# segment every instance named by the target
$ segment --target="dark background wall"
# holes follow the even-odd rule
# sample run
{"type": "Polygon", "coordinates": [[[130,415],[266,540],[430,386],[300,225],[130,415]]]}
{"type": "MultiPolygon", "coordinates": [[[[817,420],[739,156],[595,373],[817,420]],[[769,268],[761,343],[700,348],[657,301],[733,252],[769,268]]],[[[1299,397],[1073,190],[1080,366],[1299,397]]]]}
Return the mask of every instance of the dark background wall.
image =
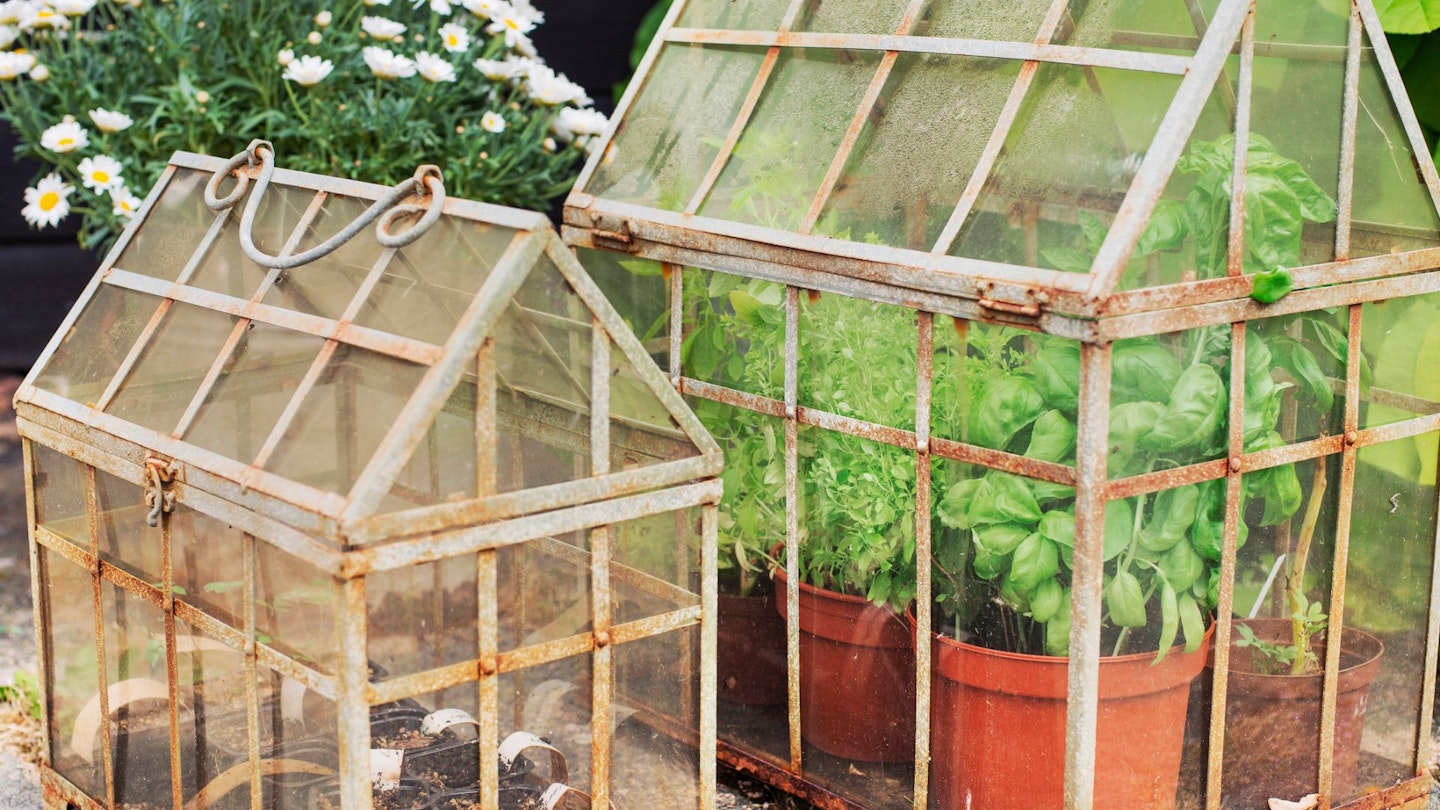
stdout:
{"type": "MultiPolygon", "coordinates": [[[[16,163],[12,157],[16,143],[8,127],[0,123],[0,371],[23,371],[32,364],[97,268],[101,257],[82,251],[76,243],[73,227],[33,231],[21,218],[22,193],[41,169],[33,163],[16,163]]],[[[628,58],[636,28],[654,0],[541,0],[536,4],[546,12],[547,22],[536,30],[534,39],[541,55],[556,69],[585,86],[599,108],[608,113],[613,109],[612,86],[630,77],[628,58]]]]}

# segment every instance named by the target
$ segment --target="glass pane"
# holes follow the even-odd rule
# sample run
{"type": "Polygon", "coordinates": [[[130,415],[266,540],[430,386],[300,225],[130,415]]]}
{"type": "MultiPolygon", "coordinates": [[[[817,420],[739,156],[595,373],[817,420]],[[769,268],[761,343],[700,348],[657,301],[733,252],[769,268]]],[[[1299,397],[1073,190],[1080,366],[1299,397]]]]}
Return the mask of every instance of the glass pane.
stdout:
{"type": "Polygon", "coordinates": [[[676,25],[682,28],[711,28],[753,30],[778,30],[789,0],[694,0],[687,4],[676,25]]]}
{"type": "Polygon", "coordinates": [[[687,377],[778,400],[784,397],[785,286],[776,283],[686,267],[683,282],[684,321],[687,332],[682,348],[682,370],[687,377]]]}
{"type": "Polygon", "coordinates": [[[160,305],[161,299],[102,284],[70,330],[66,332],[53,355],[36,379],[36,387],[92,407],[99,400],[141,333],[160,305]]]}
{"type": "Polygon", "coordinates": [[[264,542],[256,542],[256,627],[260,640],[307,666],[325,673],[334,673],[340,652],[336,626],[340,592],[335,580],[301,560],[264,542]]]}
{"type": "Polygon", "coordinates": [[[1358,117],[1354,178],[1355,186],[1352,240],[1352,256],[1383,255],[1402,251],[1433,247],[1440,243],[1440,219],[1436,213],[1435,203],[1416,168],[1415,156],[1367,39],[1361,71],[1359,96],[1362,113],[1358,117]]]}
{"type": "Polygon", "coordinates": [[[1103,237],[1131,182],[1178,87],[1180,77],[1045,63],[1039,68],[997,163],[950,253],[954,255],[1078,272],[1090,269],[1058,260],[1051,247],[1071,247],[1103,237]],[[1073,211],[1081,218],[1078,222],[1070,218],[1073,211]]]}
{"type": "Polygon", "coordinates": [[[248,462],[255,457],[324,344],[321,338],[254,321],[246,325],[184,437],[190,443],[232,459],[248,462]]]}
{"type": "Polygon", "coordinates": [[[414,243],[398,251],[354,319],[356,324],[435,344],[444,344],[513,239],[516,232],[501,227],[444,216],[431,231],[414,243]]]}
{"type": "MultiPolygon", "coordinates": [[[[242,299],[249,299],[256,294],[269,271],[250,260],[241,249],[239,234],[240,215],[253,192],[253,188],[233,209],[223,231],[200,264],[190,284],[204,289],[242,299]]],[[[284,248],[315,195],[313,191],[272,184],[261,202],[254,218],[252,233],[254,245],[265,254],[275,257],[284,248]]]]}
{"type": "Polygon", "coordinates": [[[170,281],[176,280],[200,245],[217,215],[204,204],[203,189],[212,177],[210,173],[178,168],[146,219],[142,221],[116,264],[120,269],[170,281]]]}
{"type": "Polygon", "coordinates": [[[916,35],[939,37],[971,38],[1028,42],[1035,41],[1046,11],[1044,4],[1014,3],[993,3],[986,0],[950,0],[950,2],[928,4],[915,31],[916,35]]]}
{"type": "MultiPolygon", "coordinates": [[[[1109,473],[1113,479],[1224,457],[1228,441],[1228,395],[1230,328],[1228,324],[1166,335],[1115,341],[1112,360],[1109,473]]],[[[1252,433],[1259,436],[1278,427],[1279,409],[1263,410],[1252,433]]],[[[1262,377],[1256,374],[1257,392],[1262,377]]]]}
{"type": "Polygon", "coordinates": [[[100,558],[159,588],[163,581],[161,545],[161,528],[147,525],[147,516],[150,510],[145,501],[145,491],[140,487],[96,469],[95,474],[98,546],[100,558]]]}
{"type": "Polygon", "coordinates": [[[579,248],[575,252],[587,273],[619,313],[632,332],[639,338],[659,367],[668,373],[670,366],[670,296],[668,272],[655,260],[630,258],[614,252],[579,248]]]}
{"type": "MultiPolygon", "coordinates": [[[[271,810],[312,810],[320,806],[320,795],[335,784],[333,772],[338,769],[337,715],[334,703],[294,681],[262,666],[257,674],[260,697],[260,755],[262,759],[283,759],[309,763],[327,770],[327,775],[298,772],[261,776],[261,806],[271,810]]],[[[231,799],[243,807],[250,801],[248,782],[231,793],[231,799]]]]}
{"type": "Polygon", "coordinates": [[[899,27],[906,8],[911,4],[910,0],[814,0],[803,5],[793,27],[797,31],[878,34],[890,34],[903,33],[899,27]]]}
{"type": "Polygon", "coordinates": [[[1246,385],[1245,444],[1247,452],[1334,435],[1343,430],[1347,310],[1312,311],[1303,315],[1251,321],[1246,336],[1246,385]]]}
{"type": "MultiPolygon", "coordinates": [[[[340,319],[363,281],[384,251],[375,239],[373,228],[365,228],[333,253],[294,270],[282,272],[262,299],[264,303],[335,320],[340,319]]],[[[369,206],[368,201],[330,194],[326,199],[313,223],[308,227],[295,252],[302,253],[324,242],[361,216],[369,206]]]]}
{"type": "Polygon", "coordinates": [[[244,584],[239,564],[245,552],[243,533],[231,525],[178,503],[169,518],[171,534],[172,569],[176,599],[187,603],[237,628],[242,628],[244,584]]]}
{"type": "Polygon", "coordinates": [[[366,597],[368,608],[368,650],[372,665],[378,665],[375,680],[399,677],[477,658],[478,652],[476,562],[473,554],[369,575],[366,579],[366,597]]]}
{"type": "Polygon", "coordinates": [[[86,506],[87,501],[85,468],[77,461],[32,441],[30,445],[34,467],[33,477],[35,492],[37,523],[55,534],[65,538],[86,550],[90,549],[90,536],[86,506]]]}
{"type": "MultiPolygon", "coordinates": [[[[602,198],[646,204],[666,210],[681,211],[686,207],[714,160],[753,83],[764,58],[765,50],[671,44],[664,46],[645,84],[620,126],[586,191],[602,198]]],[[[700,17],[707,5],[725,17],[731,8],[746,5],[721,0],[694,6],[685,18],[700,17]]],[[[771,5],[784,5],[773,0],[765,0],[771,5]]]]}
{"type": "Polygon", "coordinates": [[[304,482],[326,491],[344,493],[350,490],[424,375],[426,367],[347,346],[339,346],[264,468],[281,476],[304,482]]]}
{"type": "Polygon", "coordinates": [[[612,344],[610,384],[610,431],[612,472],[697,456],[700,452],[693,441],[686,435],[663,402],[621,350],[612,344]]]}
{"type": "Polygon", "coordinates": [[[177,674],[183,698],[194,713],[181,721],[180,744],[187,764],[193,755],[196,787],[207,785],[227,769],[248,759],[248,723],[246,713],[246,678],[244,652],[228,646],[185,623],[176,621],[176,650],[177,674]]]}
{"type": "Polygon", "coordinates": [[[441,503],[468,500],[477,496],[476,469],[476,431],[474,407],[474,376],[469,374],[460,384],[432,423],[424,439],[413,455],[380,508],[381,512],[394,511],[441,503]]]}
{"type": "Polygon", "coordinates": [[[615,697],[611,781],[611,795],[617,806],[681,808],[699,808],[699,763],[696,750],[676,736],[677,732],[698,733],[700,656],[698,629],[686,629],[617,646],[615,654],[615,697]]]}
{"type": "Polygon", "coordinates": [[[166,435],[170,435],[234,329],[237,319],[232,316],[184,304],[173,303],[113,399],[106,409],[107,413],[166,435]]]}
{"type": "MultiPolygon", "coordinates": [[[[1237,623],[1232,636],[1227,708],[1223,790],[1226,806],[1260,806],[1271,796],[1303,796],[1315,791],[1318,765],[1325,634],[1332,579],[1336,517],[1339,497],[1341,458],[1333,456],[1246,474],[1242,480],[1246,500],[1234,595],[1237,623]],[[1308,619],[1297,624],[1291,617],[1298,611],[1308,619]],[[1319,503],[1312,523],[1312,504],[1319,503]]],[[[1346,794],[1356,774],[1352,763],[1347,774],[1337,750],[1335,784],[1337,796],[1346,794]]],[[[1353,716],[1354,703],[1339,716],[1353,716]]]]}
{"type": "MultiPolygon", "coordinates": [[[[813,752],[804,759],[804,775],[837,792],[865,797],[867,807],[904,807],[911,792],[915,704],[913,637],[900,611],[914,595],[915,569],[911,553],[915,536],[915,464],[913,452],[820,429],[801,427],[799,438],[805,537],[800,549],[800,689],[802,736],[813,752]]],[[[777,608],[782,608],[786,579],[778,573],[777,608]]]]}
{"type": "MultiPolygon", "coordinates": [[[[1085,47],[1154,50],[1161,49],[1189,54],[1198,48],[1197,32],[1202,36],[1206,29],[1206,18],[1214,15],[1203,12],[1199,3],[1176,0],[1128,0],[1124,2],[1098,2],[1094,0],[1071,0],[1066,18],[1053,41],[1057,43],[1085,47]]],[[[1220,4],[1216,0],[1210,0],[1205,4],[1213,8],[1220,4]]]]}
{"type": "Polygon", "coordinates": [[[923,54],[901,54],[841,176],[821,219],[842,223],[852,239],[927,251],[933,246],[969,182],[1020,69],[1020,62],[923,54]]]}
{"type": "Polygon", "coordinates": [[[904,429],[913,429],[915,417],[917,330],[914,310],[831,294],[811,294],[801,303],[798,384],[799,404],[839,415],[904,429]]]}
{"type": "Polygon", "coordinates": [[[1010,328],[940,316],[934,320],[934,364],[930,428],[934,436],[1064,464],[1074,464],[1080,346],[1072,341],[1010,328]]]}
{"type": "MultiPolygon", "coordinates": [[[[102,582],[106,653],[106,682],[109,686],[110,730],[117,806],[139,810],[171,804],[171,785],[168,682],[165,662],[163,613],[146,602],[108,582],[102,582]]],[[[181,748],[181,789],[187,797],[196,791],[193,749],[181,748]]],[[[188,709],[181,709],[181,726],[193,730],[194,716],[188,709]]]]}
{"type": "MultiPolygon", "coordinates": [[[[1154,209],[1119,283],[1119,290],[1222,277],[1228,272],[1229,218],[1235,145],[1233,127],[1235,112],[1238,59],[1232,58],[1211,94],[1192,133],[1186,149],[1154,209]]],[[[1247,205],[1248,271],[1253,270],[1259,256],[1280,263],[1275,254],[1285,242],[1287,232],[1269,230],[1272,220],[1264,216],[1275,206],[1301,217],[1298,196],[1288,195],[1290,185],[1255,184],[1254,195],[1265,194],[1247,205]]],[[[1058,267],[1076,264],[1075,270],[1090,266],[1105,234],[1089,214],[1082,214],[1080,236],[1066,245],[1040,247],[1058,267]]],[[[1290,161],[1277,155],[1267,141],[1253,135],[1249,158],[1261,171],[1290,161]]],[[[1286,176],[1298,187],[1311,181],[1302,173],[1286,176]]],[[[1293,256],[1282,261],[1294,263],[1293,256]]]]}
{"type": "MultiPolygon", "coordinates": [[[[879,53],[809,49],[783,50],[759,102],[734,152],[699,211],[703,215],[784,230],[798,230],[873,77],[879,62],[879,53]]],[[[818,234],[842,237],[842,224],[824,219],[812,229],[818,234]]]]}
{"type": "MultiPolygon", "coordinates": [[[[592,661],[589,655],[579,655],[546,664],[505,673],[499,676],[499,724],[502,739],[517,731],[524,731],[544,738],[565,757],[569,773],[568,785],[587,793],[591,792],[592,706],[592,661]]],[[[547,769],[551,760],[540,751],[532,751],[535,767],[534,780],[546,785],[560,777],[547,769]]]]}
{"type": "Polygon", "coordinates": [[[99,677],[91,578],[86,570],[42,548],[44,589],[36,598],[44,601],[47,619],[45,651],[52,765],[56,771],[93,798],[103,801],[105,795],[98,701],[99,677]],[[87,718],[82,728],[76,728],[83,715],[87,718]]]}
{"type": "Polygon", "coordinates": [[[1425,762],[1416,762],[1416,738],[1425,739],[1418,726],[1425,671],[1424,657],[1435,535],[1435,483],[1401,477],[1369,463],[1371,454],[1384,448],[1381,444],[1358,450],[1346,586],[1345,621],[1341,632],[1342,662],[1340,707],[1336,741],[1336,799],[1343,802],[1411,778],[1425,762]]]}
{"type": "Polygon", "coordinates": [[[548,538],[512,546],[503,546],[497,550],[499,636],[499,650],[505,652],[591,632],[589,533],[577,532],[558,537],[548,538]]]}
{"type": "MultiPolygon", "coordinates": [[[[1256,32],[1257,54],[1269,43],[1285,43],[1344,46],[1348,37],[1348,15],[1350,10],[1343,3],[1327,0],[1316,2],[1309,0],[1256,0],[1256,32]]],[[[1343,61],[1339,55],[1331,54],[1332,61],[1343,61]]]]}
{"type": "Polygon", "coordinates": [[[657,515],[614,525],[611,574],[613,611],[612,622],[619,623],[635,621],[699,605],[700,511],[693,509],[657,515]]]}
{"type": "MultiPolygon", "coordinates": [[[[1434,372],[1440,337],[1440,294],[1428,294],[1363,305],[1361,351],[1364,363],[1361,370],[1360,427],[1370,428],[1440,412],[1440,380],[1434,372]]],[[[1371,454],[1372,462],[1399,475],[1420,480],[1434,481],[1437,451],[1435,435],[1425,434],[1408,440],[1388,443],[1371,454]]]]}

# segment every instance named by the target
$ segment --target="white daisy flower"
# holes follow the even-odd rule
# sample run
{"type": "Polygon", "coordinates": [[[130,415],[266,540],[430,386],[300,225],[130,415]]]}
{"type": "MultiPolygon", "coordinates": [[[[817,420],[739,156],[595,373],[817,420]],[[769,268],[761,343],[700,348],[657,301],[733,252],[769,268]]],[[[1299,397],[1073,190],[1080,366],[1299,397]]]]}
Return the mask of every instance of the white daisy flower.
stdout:
{"type": "Polygon", "coordinates": [[[522,57],[534,59],[538,59],[538,52],[533,40],[526,38],[520,38],[516,42],[513,48],[514,52],[522,57]]]}
{"type": "Polygon", "coordinates": [[[25,0],[9,0],[0,3],[0,25],[16,25],[33,4],[25,0]]]}
{"type": "Polygon", "coordinates": [[[7,51],[0,53],[0,80],[12,80],[30,71],[36,64],[36,59],[33,54],[7,51]]]}
{"type": "Polygon", "coordinates": [[[98,194],[106,192],[124,184],[122,176],[123,166],[119,161],[109,156],[101,155],[83,159],[78,166],[82,184],[98,194]]]}
{"type": "Polygon", "coordinates": [[[85,148],[89,143],[89,136],[82,126],[78,124],[72,116],[66,116],[61,123],[48,128],[42,133],[41,140],[42,147],[56,153],[66,153],[85,148]]]}
{"type": "Polygon", "coordinates": [[[143,201],[122,185],[111,190],[110,194],[113,205],[113,213],[117,216],[127,220],[134,217],[143,201]]]}
{"type": "Polygon", "coordinates": [[[295,60],[295,54],[293,49],[287,49],[280,50],[277,56],[277,61],[280,66],[287,67],[295,60]]]}
{"type": "Polygon", "coordinates": [[[437,31],[445,50],[454,53],[463,53],[470,47],[470,35],[468,31],[463,25],[451,22],[443,26],[437,31]]]}
{"type": "Polygon", "coordinates": [[[24,11],[18,25],[22,31],[30,31],[48,28],[55,29],[68,29],[70,25],[69,19],[49,6],[41,4],[35,4],[24,11]]]}
{"type": "Polygon", "coordinates": [[[407,29],[406,25],[386,18],[375,16],[365,16],[361,22],[361,27],[366,34],[378,40],[391,40],[404,34],[407,29]]]}
{"type": "Polygon", "coordinates": [[[333,62],[311,55],[306,55],[298,58],[287,65],[282,77],[306,87],[314,86],[330,75],[334,68],[333,62]]]}
{"type": "Polygon", "coordinates": [[[433,82],[453,82],[457,80],[454,66],[443,57],[426,52],[418,52],[415,57],[415,66],[419,73],[425,80],[433,82]]]}
{"type": "Polygon", "coordinates": [[[45,82],[50,78],[51,74],[49,68],[42,64],[38,64],[30,70],[28,75],[33,80],[37,82],[45,82]]]}
{"type": "Polygon", "coordinates": [[[110,133],[123,131],[131,126],[134,122],[130,116],[122,112],[110,111],[103,108],[96,108],[88,112],[89,117],[99,130],[110,133]]]}
{"type": "Polygon", "coordinates": [[[16,40],[19,34],[19,30],[16,26],[8,24],[0,25],[0,51],[9,48],[16,40]]]}
{"type": "Polygon", "coordinates": [[[307,42],[312,45],[318,45],[322,42],[323,36],[319,31],[311,31],[306,38],[307,42]]]}
{"type": "Polygon", "coordinates": [[[492,22],[485,30],[492,34],[505,34],[505,47],[514,49],[520,41],[528,41],[528,33],[534,29],[535,23],[527,16],[520,13],[511,6],[497,12],[496,16],[492,17],[492,22]]]}
{"type": "Polygon", "coordinates": [[[378,6],[389,6],[392,0],[363,0],[365,6],[371,7],[378,6]]]}
{"type": "Polygon", "coordinates": [[[527,90],[532,100],[542,105],[555,106],[571,103],[587,105],[591,102],[583,88],[547,67],[537,66],[530,71],[527,83],[527,90]]]}
{"type": "Polygon", "coordinates": [[[67,198],[74,191],[74,187],[65,183],[58,174],[52,172],[37,183],[35,187],[27,188],[23,195],[26,204],[20,213],[32,227],[48,227],[56,225],[70,213],[70,206],[67,198]]]}
{"type": "Polygon", "coordinates": [[[516,13],[529,20],[535,25],[543,24],[545,17],[544,13],[535,8],[530,0],[511,0],[510,4],[516,13]]]}
{"type": "Polygon", "coordinates": [[[473,15],[489,20],[493,19],[503,12],[512,10],[512,5],[504,0],[463,0],[463,4],[473,15]]]}
{"type": "Polygon", "coordinates": [[[428,2],[432,11],[443,16],[447,16],[451,14],[453,3],[449,0],[414,0],[413,7],[418,8],[428,2]]]}
{"type": "Polygon", "coordinates": [[[325,10],[316,14],[313,19],[316,26],[322,29],[327,27],[333,22],[333,13],[329,10],[325,10]]]}
{"type": "Polygon", "coordinates": [[[371,46],[363,49],[362,54],[364,60],[376,77],[383,79],[406,78],[416,75],[416,64],[410,59],[383,48],[371,46]]]}
{"type": "Polygon", "coordinates": [[[57,12],[67,17],[76,17],[84,15],[93,9],[96,4],[96,0],[47,0],[47,4],[57,12]]]}
{"type": "Polygon", "coordinates": [[[607,116],[593,109],[579,109],[571,107],[565,107],[551,120],[550,129],[557,137],[567,142],[575,139],[599,135],[603,133],[608,122],[607,116]]]}
{"type": "Polygon", "coordinates": [[[481,117],[481,128],[488,132],[498,134],[503,132],[506,127],[506,121],[501,115],[493,111],[488,111],[481,117]]]}
{"type": "Polygon", "coordinates": [[[494,81],[505,81],[515,77],[518,66],[508,60],[503,61],[497,60],[477,59],[473,64],[485,77],[494,81]]]}

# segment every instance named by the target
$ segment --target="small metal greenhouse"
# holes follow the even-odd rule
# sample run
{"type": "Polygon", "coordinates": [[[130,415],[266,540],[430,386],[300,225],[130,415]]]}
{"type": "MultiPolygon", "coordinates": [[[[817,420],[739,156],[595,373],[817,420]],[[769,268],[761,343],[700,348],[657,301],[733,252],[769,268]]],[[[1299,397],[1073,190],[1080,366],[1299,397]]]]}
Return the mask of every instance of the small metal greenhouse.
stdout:
{"type": "Polygon", "coordinates": [[[725,450],[724,494],[719,507],[717,713],[720,760],[829,808],[1420,808],[1426,805],[1440,607],[1435,553],[1440,410],[1440,183],[1371,0],[677,0],[565,206],[565,234],[725,450]]]}
{"type": "Polygon", "coordinates": [[[432,166],[393,189],[276,169],[272,146],[258,141],[232,161],[178,152],[16,397],[26,465],[44,701],[46,807],[61,808],[415,808],[713,807],[713,632],[713,576],[720,451],[542,215],[449,198],[432,166]]]}

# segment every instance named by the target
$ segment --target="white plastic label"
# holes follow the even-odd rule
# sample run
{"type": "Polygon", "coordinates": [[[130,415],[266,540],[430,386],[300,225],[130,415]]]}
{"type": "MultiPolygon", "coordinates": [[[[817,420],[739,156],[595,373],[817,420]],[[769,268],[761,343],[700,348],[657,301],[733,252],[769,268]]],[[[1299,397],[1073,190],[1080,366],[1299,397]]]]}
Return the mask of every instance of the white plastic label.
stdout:
{"type": "Polygon", "coordinates": [[[403,763],[404,751],[397,749],[371,749],[370,754],[370,764],[372,783],[377,790],[389,790],[397,788],[400,783],[403,763]]]}
{"type": "Polygon", "coordinates": [[[427,736],[436,736],[446,729],[456,725],[467,724],[478,728],[479,724],[468,712],[457,708],[436,710],[423,719],[421,726],[421,732],[427,736]]]}
{"type": "Polygon", "coordinates": [[[548,787],[541,797],[541,805],[547,810],[555,810],[559,805],[561,801],[570,790],[567,785],[560,783],[554,783],[548,787]]]}
{"type": "Polygon", "coordinates": [[[283,718],[291,721],[304,722],[304,698],[307,690],[304,684],[286,676],[282,684],[281,691],[281,708],[283,718]]]}
{"type": "Polygon", "coordinates": [[[526,732],[514,732],[503,740],[498,749],[499,757],[503,766],[508,769],[512,766],[516,758],[526,749],[532,747],[540,747],[549,748],[550,746],[537,736],[526,732]]]}

